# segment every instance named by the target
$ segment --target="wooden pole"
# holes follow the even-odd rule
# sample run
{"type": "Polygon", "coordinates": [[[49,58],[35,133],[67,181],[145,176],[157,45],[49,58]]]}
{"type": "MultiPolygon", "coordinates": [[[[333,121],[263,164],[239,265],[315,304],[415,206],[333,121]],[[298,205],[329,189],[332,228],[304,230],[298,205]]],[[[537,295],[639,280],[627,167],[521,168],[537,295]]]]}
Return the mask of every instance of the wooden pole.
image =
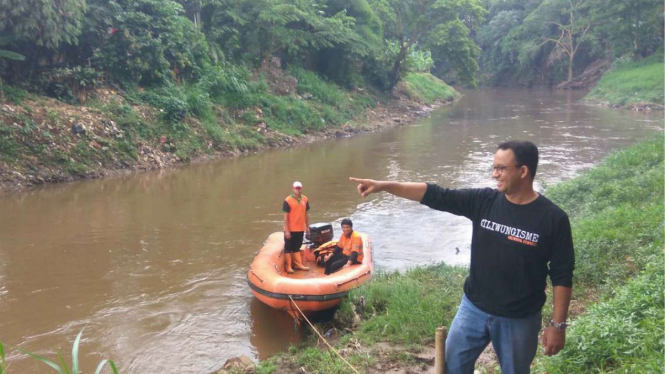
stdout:
{"type": "Polygon", "coordinates": [[[445,374],[446,369],[445,366],[445,343],[447,336],[447,331],[446,327],[439,327],[436,329],[435,340],[435,374],[445,374]]]}

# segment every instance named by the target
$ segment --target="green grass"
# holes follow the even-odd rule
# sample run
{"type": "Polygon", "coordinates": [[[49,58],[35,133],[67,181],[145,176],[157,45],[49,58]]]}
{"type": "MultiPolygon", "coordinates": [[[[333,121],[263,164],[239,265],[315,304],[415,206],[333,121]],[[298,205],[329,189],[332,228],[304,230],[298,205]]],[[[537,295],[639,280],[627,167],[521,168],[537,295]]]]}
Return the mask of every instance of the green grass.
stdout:
{"type": "Polygon", "coordinates": [[[453,318],[462,295],[463,283],[468,269],[441,264],[428,267],[411,269],[403,274],[395,273],[379,274],[369,284],[350,293],[349,298],[355,309],[365,321],[356,336],[366,342],[385,341],[410,345],[424,344],[433,341],[435,329],[439,326],[449,325],[453,318]]]}
{"type": "Polygon", "coordinates": [[[301,99],[293,95],[281,96],[267,91],[267,87],[256,86],[251,91],[229,93],[221,97],[220,101],[224,106],[237,110],[245,110],[241,117],[243,123],[252,126],[264,121],[268,128],[289,136],[298,136],[332,127],[340,126],[360,114],[366,109],[376,105],[377,100],[370,95],[346,92],[335,85],[326,81],[314,73],[300,68],[292,68],[291,72],[298,79],[297,92],[302,97],[312,96],[308,100],[301,99]],[[257,107],[263,113],[259,116],[256,112],[257,107]]]}
{"type": "Polygon", "coordinates": [[[584,282],[599,288],[612,287],[618,282],[632,276],[648,263],[656,260],[662,255],[663,233],[663,198],[665,191],[663,138],[661,134],[653,139],[612,155],[601,165],[571,181],[555,186],[547,192],[547,196],[568,212],[573,220],[573,235],[575,242],[577,268],[575,272],[575,282],[584,282]]]}
{"type": "Polygon", "coordinates": [[[597,85],[586,97],[587,100],[596,101],[607,102],[612,105],[629,105],[635,103],[650,103],[664,105],[664,74],[663,49],[643,60],[629,63],[621,65],[604,74],[602,78],[597,85]]]}
{"type": "Polygon", "coordinates": [[[311,94],[316,99],[323,103],[333,106],[338,105],[348,100],[348,94],[335,84],[327,82],[315,73],[295,66],[294,68],[290,69],[290,73],[298,80],[297,88],[298,94],[304,95],[311,94]]]}
{"type": "MultiPolygon", "coordinates": [[[[351,291],[348,298],[344,300],[337,311],[336,319],[345,325],[350,323],[355,312],[363,319],[360,329],[353,334],[343,336],[335,347],[337,351],[342,353],[347,361],[361,372],[375,363],[376,359],[366,350],[347,349],[359,345],[369,346],[378,341],[383,341],[400,344],[417,351],[422,345],[433,342],[436,328],[443,325],[449,325],[453,318],[461,298],[464,279],[468,269],[440,264],[412,269],[402,273],[396,272],[378,273],[369,284],[351,291]]],[[[287,358],[298,367],[305,367],[309,372],[332,374],[353,373],[347,364],[331,351],[310,347],[316,343],[307,342],[301,347],[292,347],[287,358]]],[[[414,363],[412,354],[396,352],[393,357],[397,362],[414,363]]],[[[270,373],[274,369],[272,360],[259,363],[260,372],[270,373]]],[[[312,335],[312,341],[316,342],[316,336],[312,335]]]]}
{"type": "Polygon", "coordinates": [[[665,318],[663,292],[665,267],[663,261],[664,211],[663,204],[664,192],[663,135],[658,133],[654,138],[612,155],[602,164],[580,177],[556,186],[546,193],[550,198],[570,213],[576,250],[575,284],[579,294],[594,292],[601,301],[576,319],[569,331],[565,350],[551,359],[538,355],[537,364],[541,372],[556,373],[652,373],[663,367],[664,343],[661,324],[665,318]]]}
{"type": "Polygon", "coordinates": [[[403,78],[403,82],[407,95],[412,99],[428,104],[432,104],[437,101],[452,101],[460,94],[444,82],[436,77],[428,73],[409,73],[403,78]]]}
{"type": "Polygon", "coordinates": [[[592,306],[583,316],[572,323],[566,338],[566,349],[551,359],[541,358],[536,365],[540,368],[536,372],[546,372],[550,374],[599,373],[655,373],[662,372],[664,356],[662,328],[665,317],[663,286],[665,282],[665,273],[662,261],[657,261],[647,267],[638,277],[629,280],[627,284],[616,291],[616,295],[608,300],[592,306]]]}

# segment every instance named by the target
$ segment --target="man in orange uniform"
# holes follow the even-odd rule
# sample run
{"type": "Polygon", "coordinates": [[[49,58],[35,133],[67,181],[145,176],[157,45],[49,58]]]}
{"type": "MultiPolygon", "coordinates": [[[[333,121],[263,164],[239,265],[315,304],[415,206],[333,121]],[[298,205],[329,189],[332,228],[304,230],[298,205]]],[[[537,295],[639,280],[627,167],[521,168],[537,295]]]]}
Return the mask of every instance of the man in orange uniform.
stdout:
{"type": "Polygon", "coordinates": [[[297,181],[292,184],[292,193],[286,197],[283,203],[284,221],[283,227],[285,242],[284,250],[285,256],[285,271],[290,274],[294,272],[293,267],[297,270],[309,270],[308,267],[303,266],[301,254],[300,250],[302,245],[305,232],[309,233],[309,216],[308,212],[310,208],[307,197],[302,194],[302,183],[297,181]]]}
{"type": "Polygon", "coordinates": [[[363,259],[363,245],[361,236],[353,230],[353,222],[349,219],[343,219],[341,223],[342,233],[333,252],[326,256],[325,267],[325,274],[328,275],[337,271],[342,268],[345,268],[353,264],[360,264],[363,259]]]}

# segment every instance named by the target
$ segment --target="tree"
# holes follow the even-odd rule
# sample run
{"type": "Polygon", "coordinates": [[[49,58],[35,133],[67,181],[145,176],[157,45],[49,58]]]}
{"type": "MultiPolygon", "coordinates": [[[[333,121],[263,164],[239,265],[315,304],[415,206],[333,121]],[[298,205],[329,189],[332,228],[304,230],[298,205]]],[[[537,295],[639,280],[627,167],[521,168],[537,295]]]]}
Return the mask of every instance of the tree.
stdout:
{"type": "Polygon", "coordinates": [[[332,80],[350,89],[364,82],[360,74],[363,69],[369,68],[373,59],[380,51],[383,39],[383,28],[380,20],[371,8],[366,0],[326,0],[324,11],[326,17],[333,17],[337,14],[342,13],[353,20],[348,37],[334,43],[332,47],[311,51],[312,68],[332,80]]]}
{"type": "Polygon", "coordinates": [[[589,0],[588,5],[591,20],[595,23],[594,32],[615,55],[611,57],[621,56],[627,53],[642,57],[650,54],[663,45],[663,0],[633,0],[629,1],[621,0],[589,0]]]}
{"type": "Polygon", "coordinates": [[[514,40],[511,34],[521,26],[527,16],[541,4],[543,0],[485,0],[485,6],[488,11],[487,21],[481,26],[475,38],[482,50],[480,59],[481,69],[485,77],[495,83],[499,83],[506,80],[527,80],[535,75],[535,65],[519,63],[519,50],[523,44],[521,40],[514,40]]]}
{"type": "Polygon", "coordinates": [[[112,80],[129,85],[137,84],[146,86],[162,84],[183,79],[196,80],[202,68],[209,65],[209,56],[205,37],[185,15],[182,6],[173,0],[94,0],[96,6],[97,26],[98,34],[88,42],[93,45],[95,65],[106,72],[112,80]],[[100,40],[103,34],[103,44],[100,40]]]}
{"type": "Polygon", "coordinates": [[[663,45],[663,0],[484,0],[489,12],[488,22],[483,25],[477,37],[483,49],[481,60],[484,73],[496,82],[507,78],[529,84],[536,80],[573,78],[575,69],[582,69],[601,59],[612,59],[623,56],[646,57],[663,45]],[[561,73],[552,71],[551,67],[562,68],[561,73]]]}
{"type": "Polygon", "coordinates": [[[382,20],[385,36],[398,42],[399,50],[393,62],[390,74],[393,85],[400,81],[402,68],[410,48],[417,42],[427,49],[437,50],[454,61],[458,68],[470,69],[466,77],[473,81],[477,68],[476,60],[479,51],[469,34],[475,23],[481,21],[486,13],[479,0],[372,0],[372,6],[382,20]]]}
{"type": "Polygon", "coordinates": [[[185,10],[185,13],[190,20],[194,23],[197,28],[201,28],[201,14],[203,6],[203,0],[177,0],[182,5],[185,10]]]}
{"type": "MultiPolygon", "coordinates": [[[[549,61],[555,61],[565,56],[568,58],[568,71],[567,80],[572,82],[573,76],[574,59],[580,45],[586,41],[586,37],[592,25],[591,21],[587,18],[589,13],[584,12],[585,4],[585,0],[567,0],[568,6],[562,9],[560,18],[564,18],[564,22],[555,20],[550,23],[556,26],[560,33],[557,38],[545,36],[542,44],[553,43],[555,46],[549,56],[549,61]]],[[[547,1],[541,7],[550,6],[547,1]]],[[[556,4],[556,1],[551,2],[556,4]]]]}
{"type": "Polygon", "coordinates": [[[56,49],[62,43],[76,44],[80,33],[84,14],[86,9],[86,0],[1,0],[0,5],[0,32],[5,32],[15,36],[19,40],[29,41],[51,49],[56,49]]]}
{"type": "MultiPolygon", "coordinates": [[[[0,59],[6,59],[19,61],[25,59],[25,56],[11,51],[0,49],[0,59]]],[[[12,42],[16,39],[12,36],[0,36],[0,45],[3,46],[12,42]]],[[[0,102],[5,102],[5,96],[2,77],[0,79],[0,102]]]]}
{"type": "Polygon", "coordinates": [[[345,11],[341,11],[329,16],[325,15],[325,7],[321,4],[307,0],[210,0],[204,8],[202,21],[203,31],[209,40],[221,46],[224,51],[238,59],[249,60],[256,64],[274,55],[287,59],[297,60],[310,51],[358,41],[357,34],[353,30],[354,19],[347,16],[345,11]]]}
{"type": "Polygon", "coordinates": [[[575,59],[581,46],[595,37],[590,32],[593,23],[590,21],[587,3],[590,0],[545,0],[534,10],[528,15],[521,26],[511,31],[506,44],[519,51],[519,61],[523,64],[528,64],[542,54],[546,55],[546,64],[548,65],[567,57],[567,81],[573,80],[575,59]]]}

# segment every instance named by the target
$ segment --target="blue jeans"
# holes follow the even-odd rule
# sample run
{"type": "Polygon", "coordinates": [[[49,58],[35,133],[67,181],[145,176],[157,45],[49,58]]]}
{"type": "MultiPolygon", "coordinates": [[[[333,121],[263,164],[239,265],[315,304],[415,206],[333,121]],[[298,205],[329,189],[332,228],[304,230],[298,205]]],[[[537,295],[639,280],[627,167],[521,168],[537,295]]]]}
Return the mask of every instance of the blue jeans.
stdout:
{"type": "Polygon", "coordinates": [[[501,368],[503,374],[529,374],[531,364],[537,351],[538,337],[541,326],[541,315],[540,311],[524,318],[511,318],[495,316],[485,313],[476,307],[464,296],[457,313],[452,323],[446,342],[446,374],[473,374],[475,362],[487,345],[491,341],[498,357],[501,368]]]}

